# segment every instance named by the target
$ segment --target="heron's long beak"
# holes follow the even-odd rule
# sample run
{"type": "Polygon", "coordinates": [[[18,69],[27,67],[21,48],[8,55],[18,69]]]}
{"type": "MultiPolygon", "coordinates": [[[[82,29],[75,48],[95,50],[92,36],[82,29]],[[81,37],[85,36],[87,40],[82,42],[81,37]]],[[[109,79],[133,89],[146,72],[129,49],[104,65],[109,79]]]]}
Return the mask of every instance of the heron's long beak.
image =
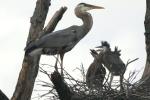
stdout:
{"type": "Polygon", "coordinates": [[[90,53],[92,54],[93,50],[94,49],[90,49],[90,53]]]}
{"type": "Polygon", "coordinates": [[[85,5],[89,8],[91,8],[88,10],[93,9],[106,9],[104,7],[98,6],[87,4],[85,5]]]}
{"type": "Polygon", "coordinates": [[[96,46],[98,47],[94,47],[97,48],[102,48],[104,46],[96,46]]]}
{"type": "Polygon", "coordinates": [[[96,54],[97,55],[98,54],[95,50],[91,49],[90,48],[91,54],[96,54]]]}

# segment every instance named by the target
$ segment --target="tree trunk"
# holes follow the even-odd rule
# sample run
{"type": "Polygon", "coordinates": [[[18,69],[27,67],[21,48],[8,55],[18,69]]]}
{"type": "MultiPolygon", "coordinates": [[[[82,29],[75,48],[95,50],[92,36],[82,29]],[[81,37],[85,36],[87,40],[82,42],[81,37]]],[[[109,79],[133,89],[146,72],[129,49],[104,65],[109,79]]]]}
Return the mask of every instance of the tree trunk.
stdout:
{"type": "Polygon", "coordinates": [[[145,79],[147,84],[147,82],[150,83],[147,81],[150,81],[150,0],[146,0],[146,11],[144,25],[145,23],[145,36],[146,50],[147,56],[145,68],[142,78],[144,81],[145,79]]]}
{"type": "MultiPolygon", "coordinates": [[[[62,100],[88,100],[82,97],[84,96],[79,95],[81,96],[77,95],[77,93],[73,91],[71,91],[72,89],[71,90],[66,82],[64,82],[64,80],[60,74],[61,73],[59,73],[56,71],[54,71],[51,75],[51,80],[54,85],[54,87],[56,90],[59,96],[59,99],[62,100]]],[[[92,98],[91,100],[93,100],[92,98]]]]}
{"type": "MultiPolygon", "coordinates": [[[[34,85],[35,80],[38,72],[39,67],[39,63],[40,57],[41,56],[35,57],[24,56],[22,67],[21,71],[20,72],[17,84],[12,98],[10,99],[13,100],[30,100],[34,85]]],[[[36,7],[33,15],[30,20],[31,24],[29,32],[28,41],[27,39],[27,44],[36,39],[37,39],[37,38],[39,34],[39,32],[41,32],[44,26],[45,22],[45,21],[49,7],[50,3],[50,0],[37,0],[36,7]]]]}
{"type": "Polygon", "coordinates": [[[54,71],[51,75],[51,80],[54,85],[57,92],[59,96],[60,100],[71,100],[71,97],[73,94],[70,90],[66,83],[65,83],[63,79],[59,73],[55,71],[55,73],[54,71]]]}

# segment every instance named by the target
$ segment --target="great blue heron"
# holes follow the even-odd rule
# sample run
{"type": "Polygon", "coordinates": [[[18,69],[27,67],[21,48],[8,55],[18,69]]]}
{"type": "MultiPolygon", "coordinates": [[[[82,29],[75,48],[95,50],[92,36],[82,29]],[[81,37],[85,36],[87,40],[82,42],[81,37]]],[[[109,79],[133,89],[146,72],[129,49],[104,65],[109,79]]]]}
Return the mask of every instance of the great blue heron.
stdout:
{"type": "Polygon", "coordinates": [[[101,89],[103,85],[104,77],[105,79],[106,70],[103,66],[102,63],[102,59],[101,58],[95,50],[91,50],[91,54],[94,58],[94,60],[89,67],[86,75],[86,83],[89,88],[97,88],[101,89]]]}
{"type": "Polygon", "coordinates": [[[59,54],[60,54],[61,64],[61,74],[63,74],[63,58],[65,53],[69,51],[90,31],[91,27],[92,29],[93,22],[91,14],[85,11],[88,11],[92,9],[104,9],[103,7],[97,6],[92,5],[84,3],[80,3],[80,5],[79,3],[75,9],[75,14],[77,17],[82,19],[83,23],[84,24],[80,26],[74,25],[68,28],[54,32],[47,34],[36,40],[28,45],[27,46],[25,49],[26,53],[25,54],[35,55],[39,54],[43,54],[42,53],[43,48],[47,48],[51,49],[49,53],[52,55],[59,54]]]}
{"type": "Polygon", "coordinates": [[[103,51],[99,53],[102,53],[103,56],[102,57],[103,61],[102,62],[104,65],[109,71],[111,73],[110,84],[111,86],[112,81],[114,76],[120,76],[120,89],[123,89],[122,82],[123,84],[123,76],[125,72],[126,68],[125,64],[124,63],[121,59],[120,57],[121,53],[120,55],[121,50],[118,50],[118,49],[116,46],[114,51],[111,51],[109,43],[108,43],[105,41],[106,42],[102,42],[102,46],[100,46],[98,47],[104,48],[106,49],[101,50],[103,51]]]}

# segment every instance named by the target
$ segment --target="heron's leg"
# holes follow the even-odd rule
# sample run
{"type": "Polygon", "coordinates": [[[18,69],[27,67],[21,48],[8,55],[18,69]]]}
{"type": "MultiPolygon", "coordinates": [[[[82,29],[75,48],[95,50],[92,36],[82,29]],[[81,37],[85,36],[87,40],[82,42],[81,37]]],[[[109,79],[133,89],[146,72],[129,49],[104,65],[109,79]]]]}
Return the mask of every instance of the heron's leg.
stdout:
{"type": "Polygon", "coordinates": [[[63,63],[64,53],[63,53],[61,54],[60,55],[61,63],[60,67],[61,65],[61,76],[63,77],[64,76],[63,73],[63,63]]]}
{"type": "Polygon", "coordinates": [[[113,74],[111,74],[110,81],[109,85],[110,83],[110,88],[112,83],[113,78],[113,74]]]}
{"type": "Polygon", "coordinates": [[[123,85],[123,75],[121,73],[120,78],[120,91],[124,90],[123,85]]]}
{"type": "Polygon", "coordinates": [[[57,65],[59,57],[59,54],[57,54],[55,65],[56,66],[54,66],[56,71],[58,72],[58,68],[57,65]]]}

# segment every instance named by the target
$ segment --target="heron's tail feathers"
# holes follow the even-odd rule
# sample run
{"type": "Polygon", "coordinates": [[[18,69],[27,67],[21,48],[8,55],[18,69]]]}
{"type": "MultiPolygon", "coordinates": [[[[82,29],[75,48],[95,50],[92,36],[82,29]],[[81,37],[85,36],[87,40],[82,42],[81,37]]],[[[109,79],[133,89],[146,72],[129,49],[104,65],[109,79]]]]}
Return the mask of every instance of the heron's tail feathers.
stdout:
{"type": "Polygon", "coordinates": [[[34,42],[29,43],[27,46],[26,46],[24,50],[25,50],[25,55],[27,55],[33,51],[33,50],[37,49],[37,47],[34,42]]]}

